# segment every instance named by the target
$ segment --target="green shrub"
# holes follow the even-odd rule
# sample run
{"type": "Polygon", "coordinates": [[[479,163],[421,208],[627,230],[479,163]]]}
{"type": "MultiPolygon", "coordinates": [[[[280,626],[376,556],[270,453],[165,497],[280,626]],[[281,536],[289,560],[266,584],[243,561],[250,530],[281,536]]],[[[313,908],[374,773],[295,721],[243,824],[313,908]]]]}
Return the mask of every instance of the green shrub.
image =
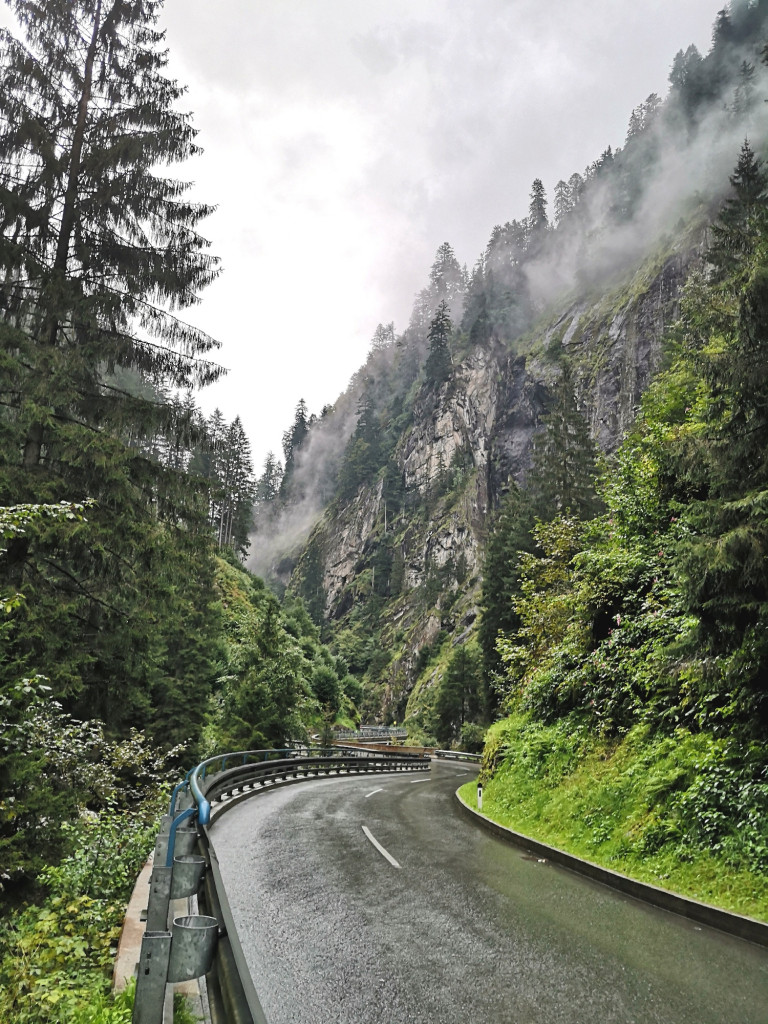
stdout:
{"type": "MultiPolygon", "coordinates": [[[[589,719],[572,715],[548,725],[520,713],[494,725],[489,732],[483,758],[484,813],[507,826],[624,873],[741,912],[768,919],[768,783],[765,746],[678,727],[671,736],[645,725],[636,726],[621,738],[600,737],[589,731],[589,719]]],[[[465,794],[472,803],[472,785],[465,794]]]]}
{"type": "Polygon", "coordinates": [[[6,1024],[123,1024],[131,1019],[127,996],[112,1002],[110,998],[110,979],[126,904],[137,873],[152,847],[159,821],[148,821],[149,813],[109,810],[86,816],[65,828],[73,851],[58,865],[41,871],[40,879],[49,894],[40,905],[24,907],[0,926],[0,1019],[6,1024]]]}

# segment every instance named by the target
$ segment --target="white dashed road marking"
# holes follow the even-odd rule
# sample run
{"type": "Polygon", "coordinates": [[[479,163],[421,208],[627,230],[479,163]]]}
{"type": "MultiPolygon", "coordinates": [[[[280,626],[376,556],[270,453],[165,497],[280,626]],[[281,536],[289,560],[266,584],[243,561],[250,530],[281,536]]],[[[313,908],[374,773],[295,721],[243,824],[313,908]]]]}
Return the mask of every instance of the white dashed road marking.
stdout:
{"type": "Polygon", "coordinates": [[[366,826],[362,826],[363,831],[367,837],[374,846],[389,862],[394,867],[399,869],[402,867],[375,838],[366,826]]]}

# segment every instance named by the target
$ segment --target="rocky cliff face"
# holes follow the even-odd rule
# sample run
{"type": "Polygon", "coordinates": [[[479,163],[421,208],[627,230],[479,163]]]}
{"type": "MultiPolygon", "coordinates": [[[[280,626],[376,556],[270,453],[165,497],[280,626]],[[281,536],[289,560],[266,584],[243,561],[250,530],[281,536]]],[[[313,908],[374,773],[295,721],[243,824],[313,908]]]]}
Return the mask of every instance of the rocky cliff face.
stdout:
{"type": "Polygon", "coordinates": [[[442,637],[465,638],[477,617],[483,548],[489,516],[510,476],[523,483],[530,464],[532,439],[539,426],[564,353],[574,367],[578,398],[596,441],[605,452],[615,449],[634,419],[641,396],[659,365],[663,335],[678,313],[682,285],[699,258],[695,244],[645,265],[614,291],[569,304],[528,337],[525,349],[514,353],[501,346],[471,351],[441,388],[423,386],[414,405],[412,422],[394,452],[406,497],[400,507],[388,509],[381,480],[360,490],[351,502],[326,514],[313,537],[321,556],[326,614],[333,631],[348,627],[366,606],[374,617],[379,645],[367,674],[373,695],[368,711],[380,719],[401,718],[424,700],[433,680],[425,654],[442,637]],[[387,591],[376,585],[377,553],[384,551],[390,577],[387,591]]]}

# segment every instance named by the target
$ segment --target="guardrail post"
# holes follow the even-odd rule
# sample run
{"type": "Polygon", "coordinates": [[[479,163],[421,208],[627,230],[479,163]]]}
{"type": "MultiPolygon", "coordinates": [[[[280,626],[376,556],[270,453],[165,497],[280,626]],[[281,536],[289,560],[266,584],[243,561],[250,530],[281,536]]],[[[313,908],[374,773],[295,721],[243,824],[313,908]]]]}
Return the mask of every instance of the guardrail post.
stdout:
{"type": "Polygon", "coordinates": [[[166,989],[167,983],[199,976],[208,970],[218,936],[217,923],[209,918],[193,916],[181,918],[169,928],[169,911],[171,899],[192,896],[199,891],[205,869],[205,858],[201,856],[184,854],[174,858],[173,867],[155,863],[150,882],[150,893],[147,914],[147,928],[142,939],[132,1020],[133,1024],[163,1024],[166,989]]]}
{"type": "Polygon", "coordinates": [[[162,932],[167,929],[172,877],[172,869],[162,864],[155,863],[151,874],[149,900],[147,910],[147,932],[162,932]]]}
{"type": "Polygon", "coordinates": [[[133,1024],[163,1024],[163,1016],[171,943],[171,933],[166,931],[153,933],[146,931],[142,941],[132,1019],[133,1024]]]}
{"type": "Polygon", "coordinates": [[[160,829],[156,838],[154,860],[155,864],[165,864],[166,860],[169,837],[171,825],[173,821],[173,815],[169,814],[164,814],[161,820],[160,829]]]}

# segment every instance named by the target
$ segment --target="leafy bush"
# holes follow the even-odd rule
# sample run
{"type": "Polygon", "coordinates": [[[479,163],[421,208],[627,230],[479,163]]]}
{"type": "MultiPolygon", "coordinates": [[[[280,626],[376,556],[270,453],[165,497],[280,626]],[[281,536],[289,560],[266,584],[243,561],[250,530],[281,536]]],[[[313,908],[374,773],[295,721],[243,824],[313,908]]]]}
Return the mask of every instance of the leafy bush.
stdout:
{"type": "Polygon", "coordinates": [[[3,782],[3,795],[0,799],[0,852],[3,864],[0,885],[31,878],[71,848],[70,840],[77,838],[69,822],[77,821],[81,809],[134,808],[152,801],[182,748],[160,751],[149,744],[144,734],[133,729],[125,740],[118,742],[108,739],[100,721],[81,722],[64,713],[43,677],[37,675],[0,691],[0,776],[3,782]]]}
{"type": "Polygon", "coordinates": [[[489,731],[483,760],[484,813],[512,828],[638,878],[674,889],[726,908],[768,919],[768,751],[763,743],[747,743],[681,727],[668,734],[656,732],[647,724],[636,725],[621,739],[596,736],[587,718],[572,715],[547,725],[529,715],[516,714],[495,725],[489,731]]]}
{"type": "Polygon", "coordinates": [[[152,847],[159,823],[159,813],[152,817],[148,806],[141,812],[107,809],[98,814],[89,814],[65,828],[72,851],[59,865],[44,870],[39,878],[49,894],[40,906],[27,906],[0,925],[0,1019],[17,1024],[120,1024],[131,1017],[126,997],[121,997],[114,1006],[109,1001],[110,978],[125,908],[135,877],[152,847]]]}
{"type": "Polygon", "coordinates": [[[22,681],[0,704],[5,719],[18,726],[4,731],[8,738],[0,763],[11,786],[0,807],[0,838],[13,879],[7,870],[5,883],[16,882],[14,896],[45,894],[33,905],[17,905],[0,925],[0,1021],[19,1024],[121,1024],[131,1018],[127,996],[113,1004],[109,996],[110,978],[125,907],[135,879],[153,844],[166,797],[162,782],[178,749],[163,753],[151,748],[142,734],[134,731],[122,743],[106,739],[101,722],[76,722],[49,699],[48,687],[39,679],[22,681]],[[20,873],[34,871],[37,889],[19,887],[20,873]],[[35,845],[40,835],[48,841],[41,851],[51,859],[48,866],[40,867],[41,854],[35,845]],[[22,706],[28,715],[23,721],[17,713],[22,706]]]}
{"type": "Polygon", "coordinates": [[[480,753],[483,747],[486,730],[485,726],[472,722],[468,722],[462,726],[459,738],[458,744],[461,751],[471,753],[480,753]]]}

